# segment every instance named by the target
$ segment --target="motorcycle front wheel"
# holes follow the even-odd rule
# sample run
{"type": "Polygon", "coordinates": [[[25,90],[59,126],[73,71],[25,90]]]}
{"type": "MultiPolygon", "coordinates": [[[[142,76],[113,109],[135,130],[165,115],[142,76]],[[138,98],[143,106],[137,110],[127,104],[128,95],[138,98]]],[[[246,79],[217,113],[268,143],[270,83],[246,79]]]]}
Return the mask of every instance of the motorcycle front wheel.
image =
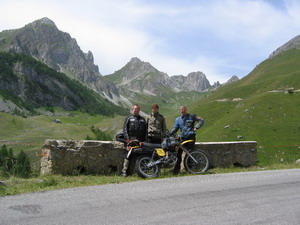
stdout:
{"type": "Polygon", "coordinates": [[[150,156],[142,155],[137,158],[136,165],[136,170],[138,175],[143,178],[151,178],[158,177],[160,169],[158,165],[157,164],[155,165],[150,166],[151,158],[150,156]]]}
{"type": "Polygon", "coordinates": [[[193,151],[189,151],[190,155],[186,154],[184,160],[184,164],[186,171],[194,174],[198,174],[205,173],[209,168],[209,160],[205,153],[203,151],[199,150],[195,150],[193,151]]]}

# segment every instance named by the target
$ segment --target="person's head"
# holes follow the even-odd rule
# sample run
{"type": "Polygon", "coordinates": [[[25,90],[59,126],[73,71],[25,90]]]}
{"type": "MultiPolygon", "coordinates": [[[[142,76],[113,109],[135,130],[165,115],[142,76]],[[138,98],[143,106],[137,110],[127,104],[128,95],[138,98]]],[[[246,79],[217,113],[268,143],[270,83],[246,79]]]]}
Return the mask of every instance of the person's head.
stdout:
{"type": "Polygon", "coordinates": [[[187,113],[187,109],[185,105],[181,106],[180,107],[180,111],[182,115],[183,115],[187,113]]]}
{"type": "Polygon", "coordinates": [[[140,110],[140,106],[138,104],[134,104],[136,105],[133,105],[132,110],[132,114],[137,115],[139,115],[140,110]]]}
{"type": "Polygon", "coordinates": [[[152,111],[153,113],[157,113],[159,110],[159,106],[156,104],[152,104],[152,111]]]}

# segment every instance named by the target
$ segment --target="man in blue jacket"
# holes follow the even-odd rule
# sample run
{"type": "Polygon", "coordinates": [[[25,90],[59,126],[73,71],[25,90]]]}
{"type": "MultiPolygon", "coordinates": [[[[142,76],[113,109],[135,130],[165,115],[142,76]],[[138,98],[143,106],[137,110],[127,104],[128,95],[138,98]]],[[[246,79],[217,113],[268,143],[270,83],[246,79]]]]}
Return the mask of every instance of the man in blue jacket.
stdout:
{"type": "MultiPolygon", "coordinates": [[[[180,108],[181,116],[180,116],[176,118],[173,130],[170,133],[170,135],[174,135],[180,128],[181,133],[180,136],[183,140],[192,140],[194,141],[188,144],[187,143],[189,149],[193,149],[195,144],[196,136],[196,130],[203,126],[204,122],[203,118],[199,117],[194,114],[188,114],[186,106],[181,106],[180,108]],[[197,124],[195,127],[195,122],[197,122],[197,124]]],[[[182,159],[182,151],[180,148],[177,154],[177,159],[178,159],[173,171],[174,174],[178,174],[180,171],[180,167],[182,159]]]]}

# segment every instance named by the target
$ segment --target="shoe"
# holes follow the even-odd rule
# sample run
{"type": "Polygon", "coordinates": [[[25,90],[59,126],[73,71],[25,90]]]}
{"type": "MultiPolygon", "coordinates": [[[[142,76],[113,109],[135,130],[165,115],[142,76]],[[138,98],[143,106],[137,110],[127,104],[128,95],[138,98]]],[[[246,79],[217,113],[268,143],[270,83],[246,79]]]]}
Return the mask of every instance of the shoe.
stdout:
{"type": "Polygon", "coordinates": [[[122,172],[121,176],[126,177],[127,177],[127,174],[124,172],[122,172]]]}

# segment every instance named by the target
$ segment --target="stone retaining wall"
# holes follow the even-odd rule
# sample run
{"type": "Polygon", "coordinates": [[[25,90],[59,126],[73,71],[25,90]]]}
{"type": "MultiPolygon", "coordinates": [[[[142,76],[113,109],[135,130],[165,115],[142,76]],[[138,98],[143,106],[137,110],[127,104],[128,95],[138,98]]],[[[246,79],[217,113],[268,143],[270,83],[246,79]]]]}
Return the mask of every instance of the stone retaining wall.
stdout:
{"type": "MultiPolygon", "coordinates": [[[[41,168],[41,174],[62,174],[67,175],[85,173],[91,174],[92,173],[104,174],[115,173],[120,173],[123,163],[124,146],[122,143],[115,141],[98,141],[84,140],[80,141],[72,140],[51,140],[49,139],[45,141],[42,149],[41,168]]],[[[233,165],[244,166],[246,167],[256,165],[256,142],[252,141],[246,142],[196,142],[195,149],[201,149],[206,152],[210,160],[212,167],[227,167],[233,165]]]]}

